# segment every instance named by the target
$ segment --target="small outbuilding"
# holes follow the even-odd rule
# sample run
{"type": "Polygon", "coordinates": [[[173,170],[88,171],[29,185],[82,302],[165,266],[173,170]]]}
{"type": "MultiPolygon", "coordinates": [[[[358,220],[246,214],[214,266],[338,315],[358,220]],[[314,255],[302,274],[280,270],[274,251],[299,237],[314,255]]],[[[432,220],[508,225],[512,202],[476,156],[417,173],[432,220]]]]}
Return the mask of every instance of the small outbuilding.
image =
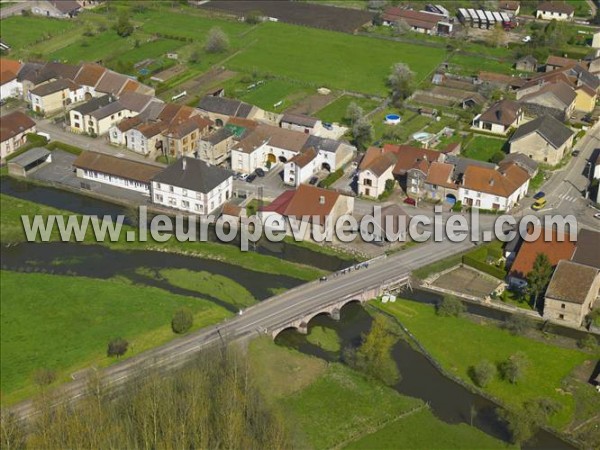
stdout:
{"type": "Polygon", "coordinates": [[[8,161],[8,170],[9,174],[15,176],[26,177],[29,172],[38,167],[44,164],[51,162],[52,160],[51,152],[44,148],[33,148],[15,157],[8,161]]]}

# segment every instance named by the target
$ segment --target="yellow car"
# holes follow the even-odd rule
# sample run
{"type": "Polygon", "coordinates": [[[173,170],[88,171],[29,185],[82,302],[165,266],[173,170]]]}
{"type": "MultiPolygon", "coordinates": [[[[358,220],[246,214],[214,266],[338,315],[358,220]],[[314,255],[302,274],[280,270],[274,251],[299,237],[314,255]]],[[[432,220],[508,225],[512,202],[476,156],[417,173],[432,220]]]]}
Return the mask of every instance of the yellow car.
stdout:
{"type": "Polygon", "coordinates": [[[537,211],[543,209],[546,205],[547,202],[545,198],[541,198],[537,200],[536,201],[532,206],[532,209],[537,211]]]}

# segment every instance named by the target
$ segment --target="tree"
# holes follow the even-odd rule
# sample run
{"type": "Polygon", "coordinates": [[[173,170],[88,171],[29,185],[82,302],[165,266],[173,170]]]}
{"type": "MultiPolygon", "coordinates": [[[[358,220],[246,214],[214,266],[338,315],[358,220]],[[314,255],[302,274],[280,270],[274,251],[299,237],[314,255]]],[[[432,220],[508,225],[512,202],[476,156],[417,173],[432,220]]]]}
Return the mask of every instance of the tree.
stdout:
{"type": "Polygon", "coordinates": [[[396,21],[395,21],[393,25],[395,33],[399,35],[403,35],[410,31],[412,27],[403,19],[401,18],[396,21]]]}
{"type": "Polygon", "coordinates": [[[488,41],[491,46],[498,47],[502,47],[506,45],[507,34],[501,25],[497,24],[493,29],[489,31],[488,37],[488,41]]]}
{"type": "Polygon", "coordinates": [[[193,323],[193,315],[192,311],[188,308],[182,308],[176,311],[171,322],[171,326],[174,333],[181,334],[186,333],[192,327],[193,323]]]}
{"type": "Polygon", "coordinates": [[[364,117],[355,122],[352,129],[352,133],[356,146],[360,149],[364,150],[368,144],[372,141],[373,132],[373,128],[371,124],[364,117]]]}
{"type": "Polygon", "coordinates": [[[537,309],[537,301],[540,296],[545,290],[551,278],[553,270],[552,266],[546,254],[542,253],[538,253],[535,258],[532,270],[527,276],[528,290],[533,299],[534,303],[533,308],[537,309]]]}
{"type": "Polygon", "coordinates": [[[128,341],[122,338],[115,338],[109,342],[107,350],[107,356],[111,357],[115,356],[118,358],[126,353],[129,345],[128,341]]]}
{"type": "Polygon", "coordinates": [[[519,352],[514,354],[504,361],[499,365],[500,373],[503,379],[510,382],[511,384],[515,384],[523,378],[528,362],[526,356],[521,352],[519,352]]]}
{"type": "Polygon", "coordinates": [[[379,26],[383,25],[383,16],[381,12],[380,11],[376,13],[375,13],[374,17],[373,15],[372,24],[375,26],[379,26]]]}
{"type": "Polygon", "coordinates": [[[497,164],[505,158],[505,155],[503,151],[498,151],[494,153],[490,159],[490,162],[497,164]]]}
{"type": "Polygon", "coordinates": [[[26,433],[23,427],[23,423],[21,421],[14,413],[4,409],[0,413],[0,448],[7,450],[26,448],[26,433]]]}
{"type": "Polygon", "coordinates": [[[229,39],[222,29],[218,27],[214,27],[209,31],[205,47],[205,51],[209,53],[221,53],[226,51],[229,47],[229,39]]]}
{"type": "Polygon", "coordinates": [[[357,121],[363,117],[364,113],[363,109],[355,102],[351,102],[348,106],[346,112],[346,118],[349,119],[351,125],[354,125],[357,121]]]}
{"type": "Polygon", "coordinates": [[[577,346],[582,349],[589,350],[594,350],[598,344],[597,340],[594,336],[590,334],[586,334],[586,335],[577,341],[577,346]]]}
{"type": "Polygon", "coordinates": [[[43,368],[36,371],[33,376],[34,381],[38,386],[42,388],[47,386],[53,383],[56,379],[56,373],[52,370],[47,368],[43,368]]]}
{"type": "Polygon", "coordinates": [[[196,64],[200,62],[201,58],[201,53],[200,49],[196,48],[195,48],[190,55],[188,59],[189,62],[193,64],[196,64]]]}
{"type": "Polygon", "coordinates": [[[397,105],[401,105],[403,101],[411,95],[414,89],[413,83],[414,73],[410,70],[409,66],[403,63],[397,63],[392,68],[391,73],[388,77],[387,83],[391,91],[392,98],[392,102],[397,105]]]}
{"type": "Polygon", "coordinates": [[[400,375],[395,361],[391,355],[392,346],[397,342],[397,336],[390,328],[386,318],[380,314],[375,316],[369,333],[363,336],[363,341],[360,347],[355,351],[350,351],[345,354],[345,359],[350,365],[366,374],[391,386],[399,381],[400,375]]]}
{"type": "Polygon", "coordinates": [[[496,375],[497,371],[495,366],[490,361],[486,360],[482,360],[474,366],[470,367],[469,374],[475,384],[480,387],[486,387],[493,379],[496,375]]]}
{"type": "Polygon", "coordinates": [[[504,328],[511,332],[511,334],[515,335],[522,334],[526,331],[532,326],[531,322],[528,317],[521,314],[516,313],[511,315],[506,318],[504,324],[504,328]]]}
{"type": "Polygon", "coordinates": [[[444,296],[444,298],[437,304],[436,308],[436,312],[439,316],[448,317],[457,317],[466,311],[465,305],[457,298],[453,296],[444,296]]]}
{"type": "Polygon", "coordinates": [[[559,403],[552,399],[544,397],[526,400],[521,408],[510,410],[498,410],[498,416],[506,425],[508,430],[511,435],[511,440],[515,443],[522,443],[532,437],[537,428],[546,424],[551,416],[560,410],[561,406],[559,403]]]}
{"type": "Polygon", "coordinates": [[[130,36],[134,32],[134,28],[129,19],[128,13],[124,10],[119,16],[117,23],[115,28],[118,35],[124,37],[130,36]]]}

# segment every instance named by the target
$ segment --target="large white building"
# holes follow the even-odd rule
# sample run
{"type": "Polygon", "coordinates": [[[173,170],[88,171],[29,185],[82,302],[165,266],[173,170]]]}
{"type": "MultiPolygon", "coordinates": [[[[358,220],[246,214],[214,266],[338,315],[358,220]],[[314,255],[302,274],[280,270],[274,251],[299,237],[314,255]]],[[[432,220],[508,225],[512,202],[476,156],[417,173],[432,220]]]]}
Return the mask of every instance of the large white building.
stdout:
{"type": "Polygon", "coordinates": [[[87,151],[80,154],[73,163],[73,166],[76,170],[77,177],[94,182],[102,183],[139,192],[150,196],[151,179],[155,176],[162,170],[162,167],[105,154],[91,151],[87,151]]]}
{"type": "Polygon", "coordinates": [[[152,202],[156,204],[186,211],[197,214],[210,214],[231,198],[232,194],[232,173],[224,169],[209,165],[203,161],[193,158],[183,157],[155,176],[152,181],[152,202]]]}

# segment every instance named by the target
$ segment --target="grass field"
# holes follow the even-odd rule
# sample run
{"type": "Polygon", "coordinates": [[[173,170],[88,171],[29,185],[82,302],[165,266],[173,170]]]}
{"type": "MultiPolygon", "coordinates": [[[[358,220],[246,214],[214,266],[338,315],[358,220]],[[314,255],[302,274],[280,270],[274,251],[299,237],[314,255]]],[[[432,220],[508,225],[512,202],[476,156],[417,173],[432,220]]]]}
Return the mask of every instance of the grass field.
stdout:
{"type": "Polygon", "coordinates": [[[143,43],[137,48],[132,48],[132,49],[120,54],[116,59],[120,61],[127,62],[134,64],[142,60],[152,58],[157,58],[162,56],[169,52],[175,52],[185,44],[181,41],[170,39],[158,39],[153,41],[143,43]]]}
{"type": "Polygon", "coordinates": [[[239,99],[269,111],[281,112],[309,94],[312,91],[304,85],[288,81],[277,79],[267,79],[259,77],[253,78],[246,76],[237,76],[223,84],[228,97],[239,99]],[[278,102],[282,102],[279,106],[275,107],[278,102]],[[258,84],[255,88],[250,86],[258,84]]]}
{"type": "MultiPolygon", "coordinates": [[[[232,313],[208,301],[171,294],[158,288],[135,285],[119,279],[104,280],[33,273],[21,273],[2,271],[0,279],[1,291],[1,373],[2,402],[12,402],[33,394],[36,389],[31,381],[32,373],[41,368],[48,368],[58,371],[59,380],[66,380],[71,373],[94,364],[104,366],[115,360],[106,356],[106,347],[110,338],[123,337],[130,342],[129,356],[164,343],[175,336],[169,327],[173,312],[184,305],[194,311],[194,328],[200,328],[219,322],[232,313]]],[[[221,296],[219,289],[214,289],[212,295],[221,296]]]]}
{"type": "MultiPolygon", "coordinates": [[[[517,72],[513,68],[513,63],[509,60],[503,61],[487,58],[483,58],[479,56],[459,54],[454,54],[450,60],[451,65],[459,66],[460,70],[458,72],[465,75],[475,75],[480,71],[496,72],[510,75],[517,72]]],[[[452,73],[456,72],[454,69],[452,73]]]]}
{"type": "Polygon", "coordinates": [[[347,367],[337,363],[329,364],[318,358],[305,355],[295,350],[276,345],[269,337],[252,340],[249,348],[251,365],[255,379],[267,398],[279,407],[292,432],[294,446],[298,448],[344,448],[348,445],[352,448],[386,449],[397,448],[502,448],[502,443],[467,425],[447,425],[436,419],[420,400],[398,394],[395,390],[368,379],[347,367]],[[443,429],[444,438],[431,431],[443,429]],[[437,443],[432,440],[437,437],[444,440],[437,443]]]}
{"type": "Polygon", "coordinates": [[[325,122],[329,122],[331,123],[336,122],[341,124],[348,125],[349,123],[346,117],[346,112],[348,107],[351,103],[355,103],[362,108],[364,113],[367,114],[378,106],[379,102],[368,98],[356,97],[345,95],[338,98],[317,112],[315,116],[325,122]]]}
{"type": "Polygon", "coordinates": [[[134,39],[124,39],[119,36],[112,30],[108,30],[91,37],[82,37],[75,42],[60,49],[50,54],[49,59],[76,64],[83,62],[94,61],[104,59],[112,55],[116,55],[120,51],[134,49],[134,39]]]}
{"type": "Polygon", "coordinates": [[[380,40],[321,30],[278,23],[265,23],[247,35],[248,46],[226,64],[231,69],[249,72],[255,69],[262,73],[270,73],[308,83],[316,87],[320,86],[380,95],[386,93],[385,80],[393,64],[400,62],[408,64],[418,80],[425,78],[445,58],[445,49],[427,48],[425,52],[420,46],[380,40]]]}
{"type": "Polygon", "coordinates": [[[2,20],[0,30],[0,35],[13,49],[25,49],[37,42],[59,35],[77,26],[69,20],[52,19],[40,17],[33,17],[13,16],[2,20]]]}
{"type": "Polygon", "coordinates": [[[594,359],[592,355],[551,345],[520,336],[516,336],[494,325],[475,323],[466,318],[441,317],[435,314],[434,306],[399,300],[398,302],[385,304],[377,303],[377,307],[397,317],[420,341],[431,355],[448,371],[470,383],[468,369],[484,358],[496,364],[505,360],[517,351],[524,353],[529,361],[523,380],[514,385],[498,378],[494,379],[485,390],[509,406],[518,406],[525,400],[542,397],[552,398],[561,404],[562,409],[551,418],[551,425],[562,428],[570,422],[574,415],[575,403],[572,396],[560,392],[561,383],[573,370],[587,359],[594,359]],[[455,339],[456,345],[447,345],[450,338],[455,339]]]}
{"type": "Polygon", "coordinates": [[[369,434],[345,447],[354,450],[391,449],[395,448],[418,449],[442,449],[446,450],[455,449],[459,450],[466,449],[478,450],[483,449],[497,449],[514,448],[496,439],[481,431],[466,424],[451,425],[438,420],[429,409],[423,409],[400,420],[394,421],[375,433],[369,434]]]}
{"type": "Polygon", "coordinates": [[[506,138],[498,138],[475,135],[473,138],[461,152],[461,155],[468,158],[489,162],[494,154],[503,151],[503,148],[506,142],[506,138]]]}

